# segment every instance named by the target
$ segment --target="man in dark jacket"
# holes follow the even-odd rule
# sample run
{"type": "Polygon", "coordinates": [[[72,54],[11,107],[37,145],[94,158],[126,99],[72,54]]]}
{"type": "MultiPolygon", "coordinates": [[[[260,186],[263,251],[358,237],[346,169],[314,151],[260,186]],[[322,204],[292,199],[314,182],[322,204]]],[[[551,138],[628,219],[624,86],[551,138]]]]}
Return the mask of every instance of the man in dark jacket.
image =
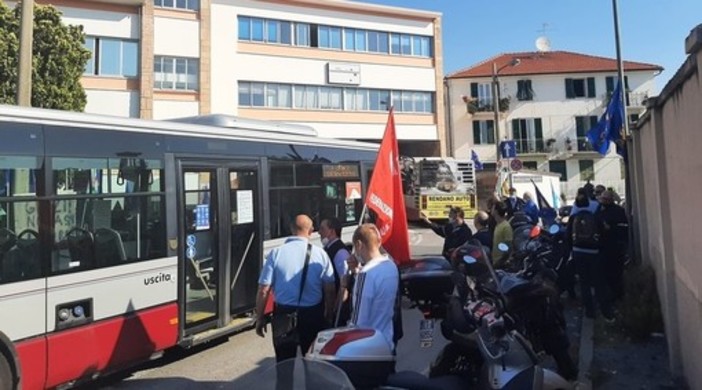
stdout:
{"type": "Polygon", "coordinates": [[[628,223],[625,210],[614,202],[614,194],[607,190],[600,195],[601,214],[604,224],[604,228],[602,236],[602,256],[604,260],[605,276],[610,288],[613,300],[620,299],[623,295],[623,274],[625,259],[628,247],[628,223]]]}
{"type": "Polygon", "coordinates": [[[451,207],[449,213],[449,223],[441,225],[431,222],[423,213],[421,216],[424,221],[430,225],[432,230],[437,234],[445,238],[442,253],[443,256],[449,259],[452,251],[462,245],[472,237],[472,231],[467,225],[464,220],[464,211],[459,207],[451,207]]]}

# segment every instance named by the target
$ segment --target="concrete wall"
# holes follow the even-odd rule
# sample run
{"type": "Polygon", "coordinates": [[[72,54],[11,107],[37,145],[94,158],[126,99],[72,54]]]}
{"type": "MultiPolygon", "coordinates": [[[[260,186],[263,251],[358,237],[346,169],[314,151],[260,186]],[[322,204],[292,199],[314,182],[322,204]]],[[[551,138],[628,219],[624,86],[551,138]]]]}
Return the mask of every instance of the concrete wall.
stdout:
{"type": "Polygon", "coordinates": [[[702,208],[698,207],[702,184],[700,177],[702,162],[698,156],[698,150],[702,144],[702,112],[699,108],[702,104],[702,24],[692,31],[686,42],[686,47],[689,57],[657,98],[650,102],[649,109],[632,133],[631,158],[633,205],[635,231],[637,238],[637,249],[643,261],[650,263],[656,270],[658,288],[663,311],[673,374],[684,375],[691,388],[702,388],[702,360],[698,357],[702,349],[702,338],[699,333],[702,328],[702,264],[699,260],[702,246],[696,226],[702,218],[702,208]]]}

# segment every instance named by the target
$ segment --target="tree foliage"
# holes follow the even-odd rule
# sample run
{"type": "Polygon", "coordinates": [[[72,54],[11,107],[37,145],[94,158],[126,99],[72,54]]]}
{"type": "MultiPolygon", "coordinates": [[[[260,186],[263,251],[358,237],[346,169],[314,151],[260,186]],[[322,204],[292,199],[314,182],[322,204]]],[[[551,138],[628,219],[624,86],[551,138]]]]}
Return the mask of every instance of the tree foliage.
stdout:
{"type": "MultiPolygon", "coordinates": [[[[91,57],[91,52],[84,47],[85,37],[82,26],[70,26],[62,23],[61,12],[52,6],[35,5],[34,12],[32,78],[32,89],[31,104],[35,107],[77,111],[83,111],[86,104],[86,95],[80,81],[86,63],[91,57]]],[[[19,46],[21,11],[21,2],[12,10],[0,0],[0,104],[16,104],[16,88],[18,77],[19,46]]]]}

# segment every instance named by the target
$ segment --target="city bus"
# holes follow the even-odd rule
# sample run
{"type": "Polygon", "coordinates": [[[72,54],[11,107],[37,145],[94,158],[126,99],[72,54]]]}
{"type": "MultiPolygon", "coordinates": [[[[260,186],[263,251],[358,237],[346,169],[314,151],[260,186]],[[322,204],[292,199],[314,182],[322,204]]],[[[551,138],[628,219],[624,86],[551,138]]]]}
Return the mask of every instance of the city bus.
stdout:
{"type": "Polygon", "coordinates": [[[297,213],[307,213],[317,222],[323,217],[337,217],[347,225],[357,224],[362,212],[364,188],[376,157],[378,145],[320,138],[308,127],[213,115],[174,121],[149,121],[0,105],[0,314],[0,389],[14,388],[19,380],[24,390],[70,386],[160,355],[166,349],[176,346],[189,347],[251,326],[262,256],[289,236],[289,223],[297,213]]]}
{"type": "Polygon", "coordinates": [[[466,160],[432,157],[417,158],[401,157],[401,166],[403,177],[403,187],[408,219],[412,221],[419,220],[422,213],[432,220],[440,220],[447,219],[450,206],[460,207],[464,210],[466,218],[472,218],[477,211],[477,189],[474,164],[472,160],[466,160]]]}

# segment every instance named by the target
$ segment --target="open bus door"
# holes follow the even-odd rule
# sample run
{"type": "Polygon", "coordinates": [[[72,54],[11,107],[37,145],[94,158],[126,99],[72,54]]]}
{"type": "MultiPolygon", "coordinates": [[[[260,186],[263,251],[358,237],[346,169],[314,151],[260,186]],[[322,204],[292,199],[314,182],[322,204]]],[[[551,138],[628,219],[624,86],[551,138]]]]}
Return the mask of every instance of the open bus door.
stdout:
{"type": "Polygon", "coordinates": [[[182,344],[193,345],[253,325],[252,317],[246,315],[254,309],[257,289],[257,282],[261,267],[262,239],[262,225],[260,165],[256,160],[236,162],[209,160],[178,160],[179,170],[179,231],[178,250],[180,267],[179,294],[182,344]]]}

